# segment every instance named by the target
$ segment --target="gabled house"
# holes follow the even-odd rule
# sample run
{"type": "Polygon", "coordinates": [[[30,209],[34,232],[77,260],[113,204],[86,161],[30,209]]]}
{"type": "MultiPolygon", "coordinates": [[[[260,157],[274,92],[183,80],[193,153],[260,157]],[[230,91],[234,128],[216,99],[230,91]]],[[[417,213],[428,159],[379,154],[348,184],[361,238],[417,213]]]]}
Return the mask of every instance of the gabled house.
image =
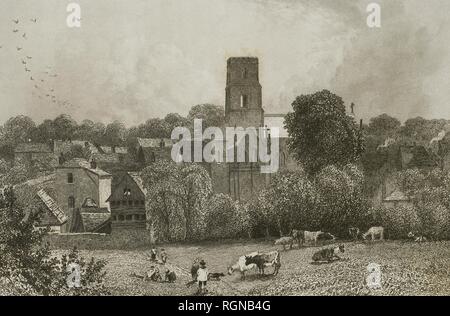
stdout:
{"type": "Polygon", "coordinates": [[[112,175],[97,167],[94,161],[89,162],[84,159],[75,158],[58,166],[56,170],[55,189],[56,201],[68,218],[67,223],[62,226],[61,232],[75,232],[79,231],[78,214],[83,212],[86,207],[86,199],[90,199],[94,201],[97,209],[107,210],[108,216],[110,215],[110,206],[107,200],[111,193],[112,175]]]}
{"type": "Polygon", "coordinates": [[[126,172],[115,179],[111,195],[107,200],[109,202],[111,209],[112,229],[146,229],[146,217],[145,204],[147,191],[144,187],[143,182],[138,172],[126,172]]]}

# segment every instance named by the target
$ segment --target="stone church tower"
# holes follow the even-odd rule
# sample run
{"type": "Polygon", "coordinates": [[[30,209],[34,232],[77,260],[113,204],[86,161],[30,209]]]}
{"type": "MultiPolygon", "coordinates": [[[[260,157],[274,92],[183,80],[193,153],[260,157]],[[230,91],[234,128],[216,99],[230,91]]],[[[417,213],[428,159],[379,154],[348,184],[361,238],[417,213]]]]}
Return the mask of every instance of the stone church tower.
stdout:
{"type": "Polygon", "coordinates": [[[261,127],[264,123],[264,111],[262,107],[262,89],[259,80],[258,58],[252,57],[233,57],[228,59],[227,64],[226,96],[225,105],[225,125],[233,127],[261,127]]]}

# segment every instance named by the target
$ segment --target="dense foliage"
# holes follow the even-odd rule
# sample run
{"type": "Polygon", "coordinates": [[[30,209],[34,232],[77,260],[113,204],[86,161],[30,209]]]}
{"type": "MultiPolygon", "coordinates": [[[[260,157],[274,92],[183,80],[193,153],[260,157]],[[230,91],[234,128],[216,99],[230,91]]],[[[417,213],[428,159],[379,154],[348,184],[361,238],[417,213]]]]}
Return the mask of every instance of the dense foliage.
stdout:
{"type": "Polygon", "coordinates": [[[52,256],[48,245],[43,242],[43,238],[47,233],[47,229],[36,229],[35,225],[39,219],[37,210],[30,204],[29,208],[24,208],[24,201],[18,202],[11,187],[7,188],[0,198],[0,289],[10,295],[98,295],[109,294],[103,282],[105,276],[104,267],[106,263],[92,258],[88,261],[81,257],[75,249],[59,258],[52,256]],[[74,267],[75,263],[80,273],[80,287],[68,287],[74,267]]]}

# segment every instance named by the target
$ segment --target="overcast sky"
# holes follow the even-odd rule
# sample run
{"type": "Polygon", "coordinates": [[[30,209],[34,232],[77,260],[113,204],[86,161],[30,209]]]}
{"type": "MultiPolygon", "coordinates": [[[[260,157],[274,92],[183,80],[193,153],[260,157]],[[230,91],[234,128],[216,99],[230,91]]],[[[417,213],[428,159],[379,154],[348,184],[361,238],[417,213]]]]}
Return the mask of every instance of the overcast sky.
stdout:
{"type": "Polygon", "coordinates": [[[356,0],[330,1],[273,0],[77,0],[81,7],[81,28],[68,28],[66,22],[68,0],[0,0],[0,125],[11,116],[25,114],[38,121],[66,112],[79,121],[86,118],[107,122],[118,119],[129,125],[140,123],[151,117],[162,117],[171,111],[186,115],[191,106],[202,103],[224,104],[226,59],[231,56],[257,56],[260,60],[260,78],[263,89],[263,105],[267,113],[287,113],[295,96],[327,88],[343,97],[346,103],[355,102],[356,116],[366,119],[385,112],[403,120],[415,116],[450,119],[450,22],[450,0],[377,1],[382,7],[381,28],[369,28],[366,24],[366,5],[372,1],[356,0]],[[12,22],[18,17],[19,23],[12,22]]]}

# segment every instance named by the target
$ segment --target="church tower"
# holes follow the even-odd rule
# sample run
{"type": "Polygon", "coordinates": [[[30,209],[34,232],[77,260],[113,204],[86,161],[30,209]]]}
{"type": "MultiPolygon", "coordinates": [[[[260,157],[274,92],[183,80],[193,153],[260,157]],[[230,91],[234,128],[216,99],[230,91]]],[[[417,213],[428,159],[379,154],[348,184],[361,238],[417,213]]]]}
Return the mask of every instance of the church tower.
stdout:
{"type": "Polygon", "coordinates": [[[258,58],[252,57],[230,57],[227,62],[226,100],[225,101],[225,118],[226,126],[237,127],[261,127],[264,123],[264,111],[262,107],[262,89],[259,80],[258,58]]]}

